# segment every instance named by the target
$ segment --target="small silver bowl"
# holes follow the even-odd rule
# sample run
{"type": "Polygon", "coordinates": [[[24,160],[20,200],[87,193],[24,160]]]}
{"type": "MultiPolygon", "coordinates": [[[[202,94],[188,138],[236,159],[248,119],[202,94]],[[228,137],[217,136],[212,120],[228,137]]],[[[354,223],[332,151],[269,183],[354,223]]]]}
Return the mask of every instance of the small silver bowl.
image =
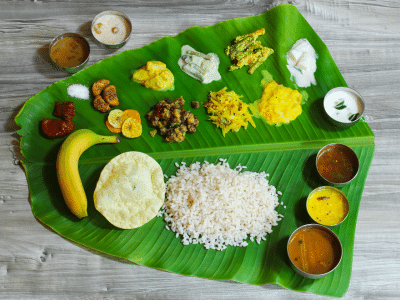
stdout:
{"type": "Polygon", "coordinates": [[[124,46],[128,41],[131,35],[132,29],[132,25],[130,19],[124,14],[120,12],[110,10],[102,12],[95,16],[91,24],[91,31],[97,43],[104,48],[109,49],[118,49],[124,46]]]}
{"type": "Polygon", "coordinates": [[[49,49],[50,57],[53,62],[56,66],[69,73],[75,73],[84,68],[86,65],[89,59],[90,50],[90,46],[87,40],[82,36],[76,33],[64,33],[54,38],[51,42],[49,46],[49,49]],[[79,64],[75,66],[68,66],[68,67],[63,64],[61,64],[54,60],[52,56],[52,49],[54,46],[55,48],[57,43],[63,39],[69,37],[75,39],[85,47],[86,47],[86,51],[84,54],[84,61],[79,64]]]}
{"type": "Polygon", "coordinates": [[[336,126],[342,128],[347,128],[353,125],[359,121],[363,115],[365,108],[365,103],[363,99],[360,94],[356,91],[347,87],[337,87],[332,89],[325,95],[323,103],[324,111],[326,116],[331,123],[336,126]]]}
{"type": "Polygon", "coordinates": [[[325,183],[338,187],[342,187],[352,181],[357,176],[359,169],[359,160],[355,152],[349,147],[343,144],[333,143],[325,146],[318,151],[316,158],[316,167],[319,174],[325,183]]]}
{"type": "MultiPolygon", "coordinates": [[[[338,189],[334,187],[328,186],[323,186],[315,189],[311,192],[307,198],[306,204],[306,208],[309,215],[312,220],[321,225],[332,227],[338,226],[339,225],[344,222],[347,217],[349,213],[349,203],[348,199],[344,193],[338,189]],[[346,212],[342,219],[338,222],[334,224],[328,224],[328,222],[325,222],[325,223],[314,214],[310,212],[310,205],[311,200],[310,200],[314,195],[316,193],[321,191],[326,191],[331,193],[335,193],[339,194],[342,198],[344,202],[344,204],[346,208],[346,212]]],[[[320,208],[322,207],[323,209],[324,216],[329,214],[330,208],[331,206],[324,204],[332,203],[328,196],[328,198],[323,197],[322,199],[317,198],[317,202],[320,208]]]]}
{"type": "MultiPolygon", "coordinates": [[[[313,279],[318,279],[323,277],[329,274],[335,270],[340,263],[343,255],[343,249],[340,240],[336,234],[329,228],[322,225],[316,224],[308,224],[302,226],[298,228],[293,232],[289,238],[287,245],[287,251],[292,268],[299,274],[305,277],[313,279]],[[331,237],[330,240],[332,243],[333,252],[335,253],[334,258],[334,263],[331,269],[325,273],[321,273],[317,274],[307,272],[297,267],[294,261],[298,257],[293,257],[293,252],[289,250],[290,244],[292,243],[296,243],[296,236],[299,232],[305,230],[309,229],[317,229],[321,230],[326,233],[331,237]]],[[[312,254],[315,256],[322,253],[316,252],[312,254]]],[[[318,250],[308,248],[308,251],[318,250]]]]}

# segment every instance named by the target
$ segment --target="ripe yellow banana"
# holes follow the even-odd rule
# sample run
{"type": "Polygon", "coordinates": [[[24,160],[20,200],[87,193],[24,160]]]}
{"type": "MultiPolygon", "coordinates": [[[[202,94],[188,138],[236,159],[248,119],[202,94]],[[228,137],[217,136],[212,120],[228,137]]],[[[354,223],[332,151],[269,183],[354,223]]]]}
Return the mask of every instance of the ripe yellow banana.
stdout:
{"type": "Polygon", "coordinates": [[[82,129],[74,132],[64,141],[58,153],[56,165],[58,181],[65,201],[71,212],[79,218],[83,218],[87,216],[87,199],[81,180],[78,169],[78,165],[79,159],[83,152],[92,146],[101,143],[117,143],[121,140],[116,136],[105,136],[99,135],[88,129],[82,129]]]}

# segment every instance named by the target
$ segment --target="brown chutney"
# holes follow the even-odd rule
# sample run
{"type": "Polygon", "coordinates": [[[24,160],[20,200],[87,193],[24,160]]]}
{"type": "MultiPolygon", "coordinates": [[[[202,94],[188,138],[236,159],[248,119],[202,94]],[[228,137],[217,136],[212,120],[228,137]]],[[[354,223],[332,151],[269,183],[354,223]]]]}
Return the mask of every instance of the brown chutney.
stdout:
{"type": "Polygon", "coordinates": [[[317,157],[317,168],[320,175],[326,180],[332,183],[338,183],[336,184],[345,183],[350,181],[358,174],[359,164],[358,159],[356,155],[353,150],[346,146],[341,144],[331,144],[323,148],[317,157]]]}

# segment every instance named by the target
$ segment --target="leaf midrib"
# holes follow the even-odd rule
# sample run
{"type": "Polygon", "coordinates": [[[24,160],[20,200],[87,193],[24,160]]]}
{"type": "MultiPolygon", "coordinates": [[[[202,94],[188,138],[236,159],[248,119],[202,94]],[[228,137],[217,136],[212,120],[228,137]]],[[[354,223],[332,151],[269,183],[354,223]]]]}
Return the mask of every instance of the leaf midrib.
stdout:
{"type": "MultiPolygon", "coordinates": [[[[265,152],[312,149],[318,149],[328,144],[335,143],[339,143],[344,144],[350,147],[365,146],[370,146],[374,145],[374,136],[361,137],[339,138],[322,140],[293,142],[289,142],[270,144],[241,145],[237,146],[228,146],[211,148],[187,150],[178,150],[162,152],[156,152],[146,153],[154,159],[188,158],[193,157],[202,157],[212,155],[223,155],[258,152],[265,152]]],[[[115,156],[103,156],[105,157],[86,158],[82,158],[79,160],[79,164],[89,165],[92,164],[103,164],[108,162],[115,156]]],[[[55,162],[33,162],[25,161],[26,164],[49,165],[55,165],[55,162]]]]}

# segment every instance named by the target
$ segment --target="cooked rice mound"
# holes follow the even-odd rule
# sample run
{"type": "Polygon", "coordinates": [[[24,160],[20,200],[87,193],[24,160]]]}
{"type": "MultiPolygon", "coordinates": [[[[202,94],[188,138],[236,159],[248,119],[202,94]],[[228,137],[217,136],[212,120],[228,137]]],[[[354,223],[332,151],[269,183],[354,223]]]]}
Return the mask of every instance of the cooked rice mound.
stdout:
{"type": "Polygon", "coordinates": [[[245,247],[249,244],[245,241],[249,236],[251,241],[261,242],[267,234],[272,232],[272,226],[276,226],[283,216],[278,214],[275,209],[279,204],[275,187],[268,184],[266,172],[259,173],[246,171],[241,172],[245,167],[240,165],[232,170],[226,160],[221,159],[216,165],[206,162],[202,165],[198,162],[186,167],[185,163],[182,163],[176,174],[167,181],[167,190],[166,201],[159,216],[163,214],[165,220],[168,224],[167,228],[176,233],[176,237],[182,236],[182,241],[184,245],[201,243],[207,249],[224,250],[228,245],[245,247]]]}

